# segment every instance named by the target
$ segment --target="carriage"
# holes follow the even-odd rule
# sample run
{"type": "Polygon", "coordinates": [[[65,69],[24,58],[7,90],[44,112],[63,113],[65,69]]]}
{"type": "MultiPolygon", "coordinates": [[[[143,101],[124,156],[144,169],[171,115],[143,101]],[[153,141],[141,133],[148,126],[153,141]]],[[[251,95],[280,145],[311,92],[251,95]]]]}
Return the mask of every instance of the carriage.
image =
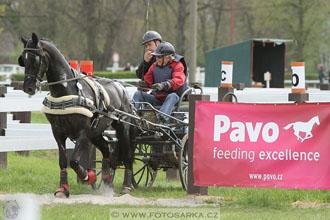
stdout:
{"type": "Polygon", "coordinates": [[[156,178],[158,169],[178,168],[183,188],[186,189],[187,181],[187,166],[188,161],[187,152],[188,128],[187,113],[182,104],[184,97],[191,93],[195,93],[199,89],[202,94],[202,90],[198,87],[188,88],[181,96],[177,106],[172,115],[165,115],[171,119],[169,124],[160,124],[157,116],[162,113],[155,107],[147,103],[141,103],[144,107],[138,110],[134,108],[130,101],[126,90],[120,82],[103,78],[97,78],[91,79],[87,76],[80,75],[77,71],[70,67],[69,63],[52,42],[46,39],[40,39],[34,32],[31,39],[21,38],[24,49],[18,60],[19,64],[25,68],[25,73],[23,89],[28,95],[33,95],[43,86],[49,86],[50,94],[43,101],[44,106],[42,110],[51,124],[53,134],[58,146],[59,152],[60,178],[60,186],[54,194],[57,197],[70,197],[67,168],[69,162],[71,168],[75,171],[79,180],[84,183],[91,184],[93,188],[97,189],[103,184],[112,187],[115,171],[118,167],[125,166],[124,178],[121,190],[122,194],[130,193],[132,185],[136,187],[143,184],[148,187],[152,186],[156,178]],[[97,171],[83,167],[80,162],[81,155],[90,155],[94,145],[102,152],[101,170],[97,171]],[[74,142],[75,146],[70,158],[67,158],[65,141],[69,138],[74,142]],[[110,127],[117,132],[115,136],[107,131],[110,127]],[[48,82],[42,82],[45,73],[48,82]],[[98,174],[102,178],[97,178],[98,174]]]}
{"type": "MultiPolygon", "coordinates": [[[[188,154],[188,127],[189,109],[186,103],[189,94],[202,93],[202,89],[197,85],[189,87],[182,95],[171,116],[167,115],[170,119],[170,124],[161,124],[159,120],[159,115],[166,115],[159,111],[159,106],[154,106],[147,102],[139,102],[143,108],[137,110],[133,116],[126,113],[120,112],[118,113],[136,119],[136,125],[130,125],[138,127],[139,132],[134,141],[135,148],[133,170],[132,185],[136,188],[140,186],[151,187],[155,181],[159,170],[178,169],[181,183],[184,190],[188,189],[187,188],[188,154]]],[[[103,134],[108,143],[111,154],[110,158],[116,158],[117,139],[114,130],[106,130],[103,134]]],[[[111,182],[114,180],[115,172],[120,164],[116,164],[116,160],[110,160],[111,176],[111,182]]],[[[92,184],[92,189],[99,189],[103,183],[102,179],[98,183],[92,184]]],[[[99,168],[96,175],[100,176],[102,172],[99,168]]],[[[95,163],[103,163],[99,160],[96,160],[95,163]]]]}

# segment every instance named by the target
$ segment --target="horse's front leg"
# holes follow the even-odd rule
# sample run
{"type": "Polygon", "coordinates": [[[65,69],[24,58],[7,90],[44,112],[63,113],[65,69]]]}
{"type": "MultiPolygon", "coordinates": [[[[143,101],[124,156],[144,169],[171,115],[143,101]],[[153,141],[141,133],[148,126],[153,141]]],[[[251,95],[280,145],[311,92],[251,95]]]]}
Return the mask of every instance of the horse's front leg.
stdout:
{"type": "Polygon", "coordinates": [[[298,142],[299,140],[300,138],[303,142],[303,138],[299,135],[299,131],[295,131],[294,134],[297,138],[298,142]]]}
{"type": "Polygon", "coordinates": [[[80,165],[79,159],[81,154],[86,154],[91,155],[92,144],[91,143],[88,137],[85,133],[82,132],[79,138],[76,140],[76,144],[73,152],[71,156],[70,163],[71,168],[75,171],[77,175],[80,180],[87,183],[88,184],[92,184],[96,182],[96,176],[95,172],[89,169],[86,169],[80,165]]]}
{"type": "Polygon", "coordinates": [[[66,138],[62,137],[55,137],[55,139],[58,145],[59,153],[59,163],[61,171],[60,172],[60,185],[56,192],[54,194],[55,197],[63,198],[64,197],[68,198],[69,196],[69,188],[67,176],[67,163],[66,150],[66,146],[65,144],[66,138]]]}
{"type": "MultiPolygon", "coordinates": [[[[112,188],[113,188],[112,178],[113,180],[113,178],[110,173],[110,154],[108,144],[101,135],[98,136],[91,139],[92,143],[101,151],[103,157],[102,162],[102,180],[104,183],[106,185],[112,188]]],[[[113,161],[112,165],[113,164],[115,163],[116,158],[111,158],[113,161]]],[[[116,167],[111,167],[114,169],[116,169],[116,167]]]]}

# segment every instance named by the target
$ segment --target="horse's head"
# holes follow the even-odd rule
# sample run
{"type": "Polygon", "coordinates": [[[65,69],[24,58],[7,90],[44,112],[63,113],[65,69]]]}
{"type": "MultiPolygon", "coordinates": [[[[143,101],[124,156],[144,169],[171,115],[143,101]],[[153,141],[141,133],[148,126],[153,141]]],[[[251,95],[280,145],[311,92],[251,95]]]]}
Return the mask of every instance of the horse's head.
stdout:
{"type": "Polygon", "coordinates": [[[24,49],[18,60],[19,65],[25,67],[24,82],[23,88],[24,92],[30,95],[34,95],[42,80],[44,74],[48,68],[48,60],[45,52],[39,39],[35,33],[32,33],[32,39],[26,39],[22,37],[21,39],[24,45],[24,49]]]}
{"type": "Polygon", "coordinates": [[[313,117],[315,118],[315,121],[317,125],[320,125],[319,118],[318,116],[313,117]]]}

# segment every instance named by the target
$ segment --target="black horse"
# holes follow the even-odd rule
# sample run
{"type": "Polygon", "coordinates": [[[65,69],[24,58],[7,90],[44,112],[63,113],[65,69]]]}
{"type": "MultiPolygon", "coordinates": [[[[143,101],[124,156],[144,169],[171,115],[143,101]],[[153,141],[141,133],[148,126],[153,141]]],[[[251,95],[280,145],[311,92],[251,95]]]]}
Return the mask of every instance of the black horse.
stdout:
{"type": "Polygon", "coordinates": [[[60,188],[53,194],[57,197],[69,197],[69,189],[67,177],[67,162],[65,141],[68,137],[76,143],[70,161],[70,166],[77,174],[80,180],[89,184],[93,184],[96,180],[96,176],[94,171],[82,167],[79,162],[80,155],[85,154],[90,155],[93,143],[102,153],[102,180],[106,185],[110,186],[110,155],[108,145],[102,134],[110,125],[116,130],[118,141],[118,152],[116,160],[124,164],[125,168],[125,174],[121,193],[129,193],[131,189],[133,156],[134,151],[132,141],[134,138],[134,131],[130,125],[107,117],[100,117],[102,112],[112,113],[108,109],[117,109],[129,113],[133,111],[127,95],[126,89],[119,83],[112,80],[102,78],[93,80],[100,84],[95,87],[103,87],[106,94],[102,94],[102,89],[99,88],[100,95],[97,95],[94,88],[71,68],[68,62],[58,49],[49,40],[43,39],[39,39],[35,33],[32,33],[32,39],[27,39],[21,38],[24,45],[24,50],[18,60],[20,65],[25,67],[24,86],[23,85],[24,92],[30,95],[34,95],[45,73],[48,83],[52,99],[49,100],[45,99],[44,104],[50,103],[49,107],[60,105],[62,110],[65,110],[67,104],[71,103],[70,107],[82,108],[92,114],[88,116],[78,112],[56,114],[57,110],[46,113],[46,116],[51,125],[53,134],[58,145],[59,150],[60,180],[60,188]],[[73,99],[68,101],[57,103],[52,103],[51,100],[59,100],[64,97],[73,97],[73,99]],[[107,104],[99,97],[106,97],[107,94],[111,102],[107,104]],[[92,100],[94,104],[88,104],[86,100],[92,100]]]}

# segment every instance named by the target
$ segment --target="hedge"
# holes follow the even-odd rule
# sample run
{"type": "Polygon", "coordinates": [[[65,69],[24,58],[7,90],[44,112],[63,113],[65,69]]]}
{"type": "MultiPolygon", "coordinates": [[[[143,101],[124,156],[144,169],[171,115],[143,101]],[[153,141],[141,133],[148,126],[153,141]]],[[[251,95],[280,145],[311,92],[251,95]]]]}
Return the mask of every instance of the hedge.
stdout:
{"type": "Polygon", "coordinates": [[[115,72],[97,71],[93,73],[95,74],[93,75],[106,78],[115,79],[120,79],[133,78],[137,78],[136,73],[132,71],[121,71],[115,72]]]}
{"type": "Polygon", "coordinates": [[[11,76],[11,80],[14,81],[24,81],[24,74],[22,73],[18,73],[16,74],[12,74],[11,76]]]}

